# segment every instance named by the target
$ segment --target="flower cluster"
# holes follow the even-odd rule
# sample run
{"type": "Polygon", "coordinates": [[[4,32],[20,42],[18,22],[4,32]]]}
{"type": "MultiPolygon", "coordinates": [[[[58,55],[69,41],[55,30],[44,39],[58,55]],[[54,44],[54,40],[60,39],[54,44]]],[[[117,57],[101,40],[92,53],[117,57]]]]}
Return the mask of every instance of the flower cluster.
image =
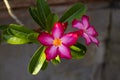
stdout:
{"type": "Polygon", "coordinates": [[[27,27],[22,25],[16,24],[0,25],[0,33],[1,31],[0,43],[2,42],[6,42],[9,44],[15,45],[32,44],[38,44],[39,46],[39,47],[35,52],[31,59],[29,64],[28,67],[29,72],[33,75],[37,75],[40,70],[45,70],[47,67],[49,62],[52,62],[53,64],[57,64],[61,62],[61,58],[70,59],[80,59],[84,58],[85,54],[86,54],[87,48],[77,40],[80,38],[84,38],[87,45],[90,45],[91,43],[95,43],[98,47],[99,43],[99,42],[97,38],[98,34],[94,27],[89,23],[89,17],[83,14],[85,14],[87,10],[87,7],[83,4],[79,2],[79,3],[74,4],[59,17],[58,16],[56,13],[52,12],[46,0],[36,0],[36,5],[32,7],[29,8],[29,12],[34,21],[38,24],[39,28],[37,30],[35,29],[30,29],[27,27]],[[65,32],[67,28],[68,24],[74,31],[69,32],[65,32]],[[80,20],[76,20],[79,18],[81,18],[80,20]]]}
{"type": "Polygon", "coordinates": [[[90,25],[89,21],[89,17],[85,15],[84,15],[81,20],[81,21],[74,19],[72,23],[72,26],[75,28],[79,29],[77,32],[80,37],[81,35],[84,39],[85,37],[86,43],[88,45],[92,42],[96,44],[98,47],[99,42],[95,37],[99,36],[98,35],[98,34],[93,26],[90,25]]]}
{"type": "Polygon", "coordinates": [[[88,16],[85,15],[83,16],[82,17],[81,21],[80,21],[76,19],[75,18],[72,22],[72,26],[73,28],[77,28],[78,30],[73,32],[65,33],[64,33],[67,26],[67,23],[56,22],[53,27],[51,33],[46,32],[42,32],[38,37],[38,40],[42,45],[47,46],[46,51],[45,49],[46,59],[49,61],[56,58],[58,55],[61,58],[71,59],[71,55],[70,46],[74,45],[77,41],[79,36],[85,38],[86,42],[87,46],[88,45],[92,42],[96,44],[98,47],[99,41],[95,38],[99,35],[98,34],[93,26],[90,25],[88,16]]]}

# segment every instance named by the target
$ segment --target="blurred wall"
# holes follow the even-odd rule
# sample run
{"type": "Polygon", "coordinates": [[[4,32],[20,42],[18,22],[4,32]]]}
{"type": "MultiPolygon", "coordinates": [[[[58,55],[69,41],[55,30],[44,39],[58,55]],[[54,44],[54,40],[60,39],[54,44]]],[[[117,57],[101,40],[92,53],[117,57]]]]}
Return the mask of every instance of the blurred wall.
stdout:
{"type": "MultiPolygon", "coordinates": [[[[120,53],[120,25],[120,15],[119,2],[111,7],[109,0],[100,0],[97,2],[95,2],[99,0],[89,0],[84,1],[82,0],[88,8],[88,10],[86,14],[90,16],[90,21],[92,25],[94,25],[99,34],[100,45],[98,47],[93,44],[89,46],[88,45],[88,50],[86,54],[84,59],[80,60],[63,60],[61,64],[54,66],[51,63],[46,71],[41,71],[37,76],[33,76],[27,72],[27,66],[29,62],[31,57],[38,46],[30,44],[31,45],[20,45],[18,46],[14,45],[2,44],[0,47],[0,80],[120,80],[120,53]]],[[[28,9],[28,7],[35,4],[34,0],[9,0],[10,3],[12,7],[13,11],[16,15],[23,23],[26,26],[34,29],[38,27],[38,25],[34,22],[29,14],[28,9]]],[[[51,5],[51,9],[52,11],[58,13],[60,17],[68,7],[69,8],[73,3],[80,2],[80,0],[48,0],[49,4],[51,5]]],[[[9,15],[4,5],[3,1],[0,1],[0,24],[6,24],[15,23],[15,22],[9,15]]],[[[71,30],[70,26],[68,30],[71,30]]]]}

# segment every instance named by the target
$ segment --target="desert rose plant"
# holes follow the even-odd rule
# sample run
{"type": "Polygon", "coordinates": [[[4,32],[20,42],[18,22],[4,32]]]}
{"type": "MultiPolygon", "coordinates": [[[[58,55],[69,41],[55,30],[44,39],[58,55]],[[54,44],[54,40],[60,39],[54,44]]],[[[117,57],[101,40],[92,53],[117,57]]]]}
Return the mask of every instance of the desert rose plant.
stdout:
{"type": "Polygon", "coordinates": [[[1,33],[2,31],[1,38],[1,42],[5,42],[12,45],[34,44],[36,44],[40,46],[35,52],[31,59],[29,64],[28,67],[29,72],[34,75],[38,74],[39,71],[47,69],[48,63],[51,62],[55,65],[61,62],[61,59],[80,59],[84,58],[84,56],[87,50],[85,46],[78,41],[79,38],[83,37],[85,40],[87,46],[91,43],[95,43],[98,47],[99,43],[99,42],[97,38],[98,34],[94,27],[90,24],[89,19],[90,18],[86,15],[85,14],[86,10],[86,6],[85,5],[81,3],[77,3],[75,4],[71,7],[59,18],[57,14],[51,12],[50,8],[46,1],[44,0],[37,0],[36,5],[35,7],[30,7],[29,10],[30,14],[34,20],[39,26],[39,29],[30,29],[25,26],[20,25],[16,24],[1,25],[0,27],[1,33]],[[66,33],[67,27],[76,28],[78,29],[73,31],[66,33]]]}

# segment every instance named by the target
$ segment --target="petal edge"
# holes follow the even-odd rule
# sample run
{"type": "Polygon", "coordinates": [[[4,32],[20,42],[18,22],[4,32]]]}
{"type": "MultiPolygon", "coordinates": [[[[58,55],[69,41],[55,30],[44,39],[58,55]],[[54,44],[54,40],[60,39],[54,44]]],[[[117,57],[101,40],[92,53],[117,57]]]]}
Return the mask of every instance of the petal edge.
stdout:
{"type": "Polygon", "coordinates": [[[43,32],[38,36],[37,40],[42,44],[46,46],[48,46],[52,45],[53,39],[53,37],[49,34],[45,32],[43,32]]]}
{"type": "Polygon", "coordinates": [[[59,55],[61,58],[70,59],[72,58],[70,51],[70,50],[67,46],[63,45],[58,48],[59,55]]]}
{"type": "Polygon", "coordinates": [[[65,46],[70,46],[76,43],[76,42],[78,38],[78,36],[76,32],[71,32],[65,35],[61,38],[63,44],[67,45],[65,46]]]}
{"type": "Polygon", "coordinates": [[[73,28],[84,29],[84,26],[83,25],[79,20],[75,19],[72,21],[72,26],[73,28]]]}
{"type": "Polygon", "coordinates": [[[46,58],[49,62],[50,60],[55,58],[57,55],[57,47],[53,46],[49,46],[51,47],[47,47],[45,51],[46,57],[46,58]]]}
{"type": "Polygon", "coordinates": [[[82,22],[84,26],[85,30],[86,29],[90,26],[89,21],[89,17],[85,15],[83,15],[82,18],[82,22]]]}
{"type": "Polygon", "coordinates": [[[52,34],[54,38],[60,38],[63,34],[64,31],[62,23],[58,22],[56,24],[55,22],[53,29],[52,30],[52,34]]]}

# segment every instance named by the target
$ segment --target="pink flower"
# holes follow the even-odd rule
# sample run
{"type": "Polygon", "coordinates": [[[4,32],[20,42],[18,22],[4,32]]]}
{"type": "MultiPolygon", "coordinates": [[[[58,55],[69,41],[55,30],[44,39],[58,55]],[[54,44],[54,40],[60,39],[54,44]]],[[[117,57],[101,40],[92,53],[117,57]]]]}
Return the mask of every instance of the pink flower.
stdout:
{"type": "Polygon", "coordinates": [[[39,42],[45,46],[47,46],[46,51],[45,49],[46,58],[48,61],[55,58],[55,57],[60,56],[62,58],[71,59],[71,55],[69,47],[70,46],[76,43],[76,42],[78,38],[77,34],[73,32],[67,33],[69,34],[64,34],[64,27],[62,23],[56,22],[58,23],[55,23],[53,28],[51,34],[50,34],[46,32],[41,33],[38,37],[39,42]]]}
{"type": "Polygon", "coordinates": [[[83,37],[84,39],[85,37],[86,43],[88,45],[92,42],[96,44],[98,47],[99,41],[94,37],[98,36],[98,34],[95,29],[94,27],[89,24],[89,17],[85,15],[83,16],[81,21],[75,19],[73,20],[72,25],[74,28],[78,28],[80,30],[76,32],[78,33],[78,35],[83,37]]]}

